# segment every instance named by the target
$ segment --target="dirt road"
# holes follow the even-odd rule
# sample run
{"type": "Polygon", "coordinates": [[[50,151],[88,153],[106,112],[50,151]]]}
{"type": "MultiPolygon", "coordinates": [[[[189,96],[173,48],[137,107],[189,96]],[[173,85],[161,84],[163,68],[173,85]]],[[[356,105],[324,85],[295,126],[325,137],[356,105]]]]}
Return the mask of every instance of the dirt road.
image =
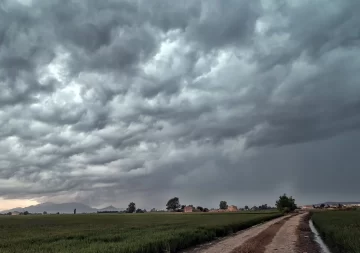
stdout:
{"type": "Polygon", "coordinates": [[[274,252],[281,253],[297,253],[296,244],[298,236],[297,231],[301,218],[305,215],[303,214],[300,215],[298,215],[294,216],[285,223],[280,229],[277,233],[272,241],[266,248],[265,253],[270,253],[274,252]]]}
{"type": "MultiPolygon", "coordinates": [[[[308,251],[309,247],[303,249],[299,241],[305,235],[298,231],[303,228],[305,219],[307,214],[303,214],[293,215],[281,217],[265,223],[237,233],[234,235],[184,252],[185,253],[270,253],[274,252],[279,253],[297,253],[301,252],[316,253],[320,252],[316,247],[312,247],[313,251],[308,251]]],[[[312,243],[309,236],[308,244],[312,243]]]]}

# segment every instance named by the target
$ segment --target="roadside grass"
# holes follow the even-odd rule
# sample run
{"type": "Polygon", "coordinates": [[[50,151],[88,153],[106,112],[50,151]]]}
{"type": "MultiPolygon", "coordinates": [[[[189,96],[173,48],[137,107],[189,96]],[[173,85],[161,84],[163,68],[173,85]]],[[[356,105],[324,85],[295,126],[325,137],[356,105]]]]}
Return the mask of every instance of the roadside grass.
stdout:
{"type": "Polygon", "coordinates": [[[227,235],[280,216],[279,212],[268,213],[256,212],[254,213],[229,213],[173,214],[105,214],[71,215],[40,215],[18,216],[0,216],[0,253],[68,253],[72,252],[83,253],[147,253],[174,252],[227,235]]]}
{"type": "Polygon", "coordinates": [[[321,236],[325,242],[334,253],[360,253],[360,211],[323,211],[321,212],[314,212],[312,215],[312,219],[315,226],[319,232],[321,236]]]}

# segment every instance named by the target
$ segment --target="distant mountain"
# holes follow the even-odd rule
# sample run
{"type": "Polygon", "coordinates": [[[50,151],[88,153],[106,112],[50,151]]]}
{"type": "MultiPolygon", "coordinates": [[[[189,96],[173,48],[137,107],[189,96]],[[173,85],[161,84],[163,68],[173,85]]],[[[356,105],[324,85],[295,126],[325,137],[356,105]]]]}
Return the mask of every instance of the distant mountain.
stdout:
{"type": "Polygon", "coordinates": [[[328,205],[338,205],[339,203],[343,205],[356,204],[360,204],[360,202],[348,202],[350,201],[346,202],[340,201],[341,202],[328,201],[327,202],[319,203],[320,204],[316,204],[314,205],[319,205],[323,204],[328,205]]]}
{"type": "Polygon", "coordinates": [[[45,211],[48,213],[73,213],[74,209],[76,209],[77,214],[82,213],[95,213],[98,211],[111,211],[109,212],[123,211],[126,209],[124,208],[117,208],[111,205],[107,207],[99,209],[93,208],[87,205],[80,203],[75,202],[67,203],[56,204],[51,202],[47,202],[36,205],[34,205],[22,208],[20,207],[7,210],[0,211],[2,213],[14,212],[15,211],[22,212],[27,211],[30,213],[42,213],[45,211]]]}
{"type": "Polygon", "coordinates": [[[94,213],[98,210],[87,205],[80,203],[73,202],[71,203],[67,203],[57,204],[49,202],[45,202],[47,203],[43,203],[22,208],[15,208],[8,210],[6,210],[2,211],[2,213],[18,211],[18,212],[22,212],[27,211],[31,213],[42,213],[45,211],[48,213],[73,213],[73,212],[75,208],[77,213],[94,213]]]}
{"type": "Polygon", "coordinates": [[[98,211],[105,212],[116,212],[123,211],[126,209],[122,208],[117,208],[111,205],[109,206],[104,208],[98,209],[98,211]]]}

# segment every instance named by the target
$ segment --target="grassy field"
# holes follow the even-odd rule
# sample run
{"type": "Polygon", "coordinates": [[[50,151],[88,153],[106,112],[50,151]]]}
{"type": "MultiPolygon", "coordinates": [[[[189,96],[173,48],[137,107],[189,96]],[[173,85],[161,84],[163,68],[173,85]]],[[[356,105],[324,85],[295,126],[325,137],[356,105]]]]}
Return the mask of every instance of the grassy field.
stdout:
{"type": "Polygon", "coordinates": [[[360,253],[360,211],[325,211],[321,212],[314,212],[312,217],[314,224],[325,241],[332,250],[333,252],[344,253],[360,253]]]}
{"type": "Polygon", "coordinates": [[[280,216],[279,213],[260,213],[254,213],[176,214],[110,214],[76,215],[0,216],[0,253],[7,253],[68,253],[72,252],[81,253],[108,253],[113,252],[120,253],[147,253],[172,252],[214,239],[215,237],[224,236],[232,232],[247,228],[258,223],[280,216]]]}

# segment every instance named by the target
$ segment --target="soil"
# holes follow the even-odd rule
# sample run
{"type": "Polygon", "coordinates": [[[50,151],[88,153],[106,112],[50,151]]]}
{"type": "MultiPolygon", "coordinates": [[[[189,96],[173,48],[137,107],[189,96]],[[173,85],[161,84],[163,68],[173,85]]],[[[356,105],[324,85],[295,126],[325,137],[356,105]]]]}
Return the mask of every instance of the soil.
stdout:
{"type": "Polygon", "coordinates": [[[259,233],[258,235],[251,238],[244,243],[240,246],[234,249],[231,253],[263,253],[265,250],[267,245],[271,243],[273,239],[282,226],[286,223],[287,220],[291,218],[291,216],[288,217],[277,222],[273,224],[266,229],[259,233]]]}
{"type": "Polygon", "coordinates": [[[302,213],[300,214],[290,215],[281,217],[239,232],[231,236],[216,240],[182,252],[185,253],[274,253],[320,253],[321,251],[319,246],[313,239],[313,235],[308,223],[310,216],[308,213],[302,213]]]}
{"type": "Polygon", "coordinates": [[[283,225],[275,236],[272,241],[266,248],[265,253],[270,253],[274,252],[281,253],[296,253],[296,245],[298,236],[297,235],[298,226],[300,223],[300,221],[305,214],[300,214],[292,217],[283,225]]]}
{"type": "Polygon", "coordinates": [[[312,232],[309,225],[310,215],[311,217],[310,213],[308,213],[304,215],[300,221],[299,228],[298,226],[297,233],[298,239],[296,245],[297,253],[305,253],[303,252],[310,253],[318,253],[322,252],[320,246],[315,242],[313,233],[312,232]]]}
{"type": "Polygon", "coordinates": [[[284,217],[277,218],[268,222],[260,224],[248,229],[238,232],[231,236],[208,243],[185,251],[182,253],[230,253],[236,248],[240,246],[250,239],[258,235],[263,231],[270,227],[272,225],[288,217],[284,217]]]}

